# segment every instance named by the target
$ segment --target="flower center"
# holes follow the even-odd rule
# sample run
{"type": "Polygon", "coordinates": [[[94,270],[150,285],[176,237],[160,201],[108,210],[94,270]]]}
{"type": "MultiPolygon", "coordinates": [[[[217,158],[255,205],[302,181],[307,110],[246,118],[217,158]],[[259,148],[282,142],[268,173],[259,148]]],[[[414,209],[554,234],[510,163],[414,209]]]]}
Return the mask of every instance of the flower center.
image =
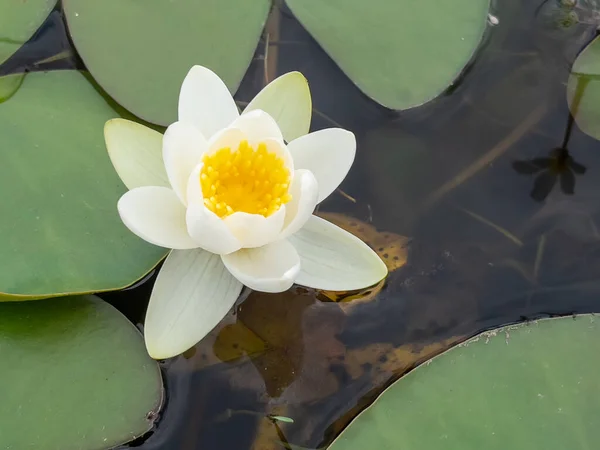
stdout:
{"type": "Polygon", "coordinates": [[[266,144],[260,143],[257,149],[252,148],[247,141],[242,141],[235,151],[228,147],[222,148],[210,155],[204,155],[202,159],[203,165],[200,176],[200,181],[206,207],[222,218],[237,212],[244,212],[252,214],[258,214],[268,217],[279,209],[281,205],[291,201],[291,196],[288,192],[291,175],[289,170],[285,166],[283,158],[267,150],[266,144]]]}

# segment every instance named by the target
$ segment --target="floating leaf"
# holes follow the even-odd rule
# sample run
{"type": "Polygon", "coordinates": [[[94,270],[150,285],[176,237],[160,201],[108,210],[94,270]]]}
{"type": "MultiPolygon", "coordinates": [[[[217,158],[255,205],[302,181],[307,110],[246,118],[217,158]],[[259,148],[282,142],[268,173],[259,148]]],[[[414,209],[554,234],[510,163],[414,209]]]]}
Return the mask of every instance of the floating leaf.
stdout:
{"type": "Polygon", "coordinates": [[[0,65],[5,61],[29,39],[45,20],[56,4],[56,0],[0,0],[0,65]]]}
{"type": "Polygon", "coordinates": [[[597,37],[582,51],[574,63],[572,68],[572,72],[568,79],[567,92],[567,98],[571,113],[580,129],[585,133],[597,139],[600,139],[600,37],[597,37]]]}
{"type": "Polygon", "coordinates": [[[18,91],[8,100],[0,104],[0,132],[4,149],[0,173],[0,190],[4,193],[0,202],[0,300],[18,300],[115,289],[127,286],[144,276],[165,256],[167,250],[149,245],[131,233],[121,222],[116,207],[119,198],[126,189],[120,181],[111,163],[104,144],[103,133],[104,123],[117,115],[81,74],[73,71],[29,74],[18,91]]]}
{"type": "Polygon", "coordinates": [[[51,302],[0,303],[0,383],[4,386],[0,412],[0,441],[4,449],[94,450],[110,448],[129,441],[147,432],[151,427],[162,402],[162,382],[159,367],[147,354],[141,334],[128,320],[109,304],[93,296],[61,298],[51,302]]]}
{"type": "Polygon", "coordinates": [[[453,83],[471,59],[481,40],[485,29],[490,0],[424,0],[417,2],[410,0],[326,0],[285,0],[297,18],[356,85],[367,95],[384,106],[394,109],[405,109],[420,105],[436,97],[453,83]]]}
{"type": "Polygon", "coordinates": [[[415,450],[454,449],[466,450],[520,448],[526,443],[528,448],[543,448],[549,450],[562,450],[568,448],[595,448],[597,440],[597,424],[600,417],[600,386],[597,355],[600,351],[600,322],[590,315],[575,318],[548,319],[487,332],[437,357],[406,375],[389,388],[343,432],[328,449],[333,450],[346,450],[370,448],[415,450]]]}
{"type": "Polygon", "coordinates": [[[115,0],[64,0],[63,5],[71,37],[86,66],[99,84],[121,105],[143,119],[157,124],[168,125],[177,120],[177,102],[182,81],[191,67],[198,64],[211,68],[223,79],[232,92],[236,91],[252,59],[270,7],[270,0],[218,0],[176,1],[149,0],[138,2],[115,0]]]}

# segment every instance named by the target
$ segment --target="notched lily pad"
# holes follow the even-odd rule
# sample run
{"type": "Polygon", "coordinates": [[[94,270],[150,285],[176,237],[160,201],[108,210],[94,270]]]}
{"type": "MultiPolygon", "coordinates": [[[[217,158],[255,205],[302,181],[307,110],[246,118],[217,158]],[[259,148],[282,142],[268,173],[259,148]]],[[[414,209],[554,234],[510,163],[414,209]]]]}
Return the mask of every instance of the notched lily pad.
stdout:
{"type": "Polygon", "coordinates": [[[114,99],[131,112],[147,121],[165,126],[177,121],[177,102],[182,81],[191,67],[196,64],[209,67],[223,79],[232,92],[236,91],[250,63],[262,32],[271,4],[270,0],[209,0],[181,1],[146,0],[142,2],[115,0],[62,0],[71,37],[86,66],[96,80],[114,99]]]}
{"type": "MultiPolygon", "coordinates": [[[[117,115],[82,75],[74,70],[44,73],[30,73],[12,96],[0,104],[0,133],[2,137],[3,153],[0,169],[0,236],[0,300],[21,300],[118,289],[130,285],[150,271],[165,255],[167,250],[150,245],[133,235],[120,220],[116,207],[119,197],[126,191],[111,163],[104,144],[103,130],[105,122],[117,115]]],[[[14,85],[15,78],[0,78],[0,86],[14,85]]]]}
{"type": "Polygon", "coordinates": [[[99,450],[113,447],[129,441],[145,433],[151,428],[162,403],[163,392],[161,375],[157,363],[147,355],[141,334],[125,317],[109,304],[94,296],[60,298],[50,302],[0,303],[0,382],[4,388],[0,410],[0,441],[2,449],[61,450],[99,450]]]}

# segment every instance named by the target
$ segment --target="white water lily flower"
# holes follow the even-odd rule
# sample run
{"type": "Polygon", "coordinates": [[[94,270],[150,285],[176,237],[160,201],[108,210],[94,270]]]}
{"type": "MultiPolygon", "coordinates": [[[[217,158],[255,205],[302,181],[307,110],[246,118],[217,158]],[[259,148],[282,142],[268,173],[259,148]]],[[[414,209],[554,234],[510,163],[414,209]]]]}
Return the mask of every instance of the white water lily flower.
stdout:
{"type": "Polygon", "coordinates": [[[188,73],[181,88],[178,111],[179,121],[169,126],[164,135],[136,123],[120,119],[110,120],[105,127],[106,144],[113,164],[129,191],[118,201],[118,211],[125,225],[139,237],[153,244],[172,249],[159,274],[151,296],[145,322],[145,341],[150,355],[157,359],[175,356],[192,347],[212,330],[232,308],[244,285],[258,291],[279,292],[289,289],[294,283],[318,289],[335,290],[356,290],[375,284],[387,275],[387,268],[375,252],[355,236],[312,214],[316,206],[336,189],[348,172],[354,159],[356,144],[354,134],[339,127],[308,133],[312,108],[307,82],[299,72],[288,73],[266,86],[240,115],[231,94],[219,77],[207,68],[195,66],[188,73]]]}

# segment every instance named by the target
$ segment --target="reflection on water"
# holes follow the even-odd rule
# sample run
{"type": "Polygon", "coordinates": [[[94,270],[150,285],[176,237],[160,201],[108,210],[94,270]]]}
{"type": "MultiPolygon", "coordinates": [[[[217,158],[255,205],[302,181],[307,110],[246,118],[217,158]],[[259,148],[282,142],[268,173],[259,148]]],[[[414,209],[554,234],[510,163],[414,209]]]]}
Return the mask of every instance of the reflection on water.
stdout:
{"type": "MultiPolygon", "coordinates": [[[[493,13],[500,23],[490,29],[483,50],[447,94],[420,108],[399,113],[383,109],[362,95],[285,10],[268,24],[269,39],[263,40],[237,98],[241,103],[252,97],[268,80],[286,71],[301,70],[310,80],[315,109],[313,129],[340,125],[355,131],[359,144],[357,160],[341,191],[320,206],[319,213],[362,237],[383,257],[391,271],[387,282],[359,293],[316,292],[299,288],[277,295],[246,292],[236,307],[208,337],[181,357],[162,363],[167,383],[168,403],[154,432],[132,445],[147,450],[170,449],[203,449],[268,450],[323,447],[389,383],[418,364],[479,331],[507,323],[546,316],[598,311],[600,256],[600,179],[593,174],[600,166],[600,143],[581,133],[569,118],[565,88],[570,65],[581,48],[593,37],[599,16],[595,1],[548,0],[528,2],[509,0],[499,3],[493,13]],[[273,414],[292,418],[293,424],[271,419],[273,414]]],[[[104,296],[137,323],[142,321],[153,278],[135,289],[104,296]]],[[[56,15],[34,45],[46,58],[63,50],[64,30],[56,15]]],[[[72,58],[62,61],[63,67],[79,63],[72,58]]],[[[20,59],[15,56],[10,67],[17,67],[20,59]]]]}
{"type": "Polygon", "coordinates": [[[560,179],[560,186],[563,193],[572,196],[575,192],[575,174],[580,175],[586,174],[586,167],[574,161],[566,148],[556,148],[551,151],[549,157],[518,161],[513,161],[513,169],[517,172],[524,175],[536,175],[533,188],[530,195],[534,200],[539,201],[545,200],[555,186],[558,179],[560,179]]]}

